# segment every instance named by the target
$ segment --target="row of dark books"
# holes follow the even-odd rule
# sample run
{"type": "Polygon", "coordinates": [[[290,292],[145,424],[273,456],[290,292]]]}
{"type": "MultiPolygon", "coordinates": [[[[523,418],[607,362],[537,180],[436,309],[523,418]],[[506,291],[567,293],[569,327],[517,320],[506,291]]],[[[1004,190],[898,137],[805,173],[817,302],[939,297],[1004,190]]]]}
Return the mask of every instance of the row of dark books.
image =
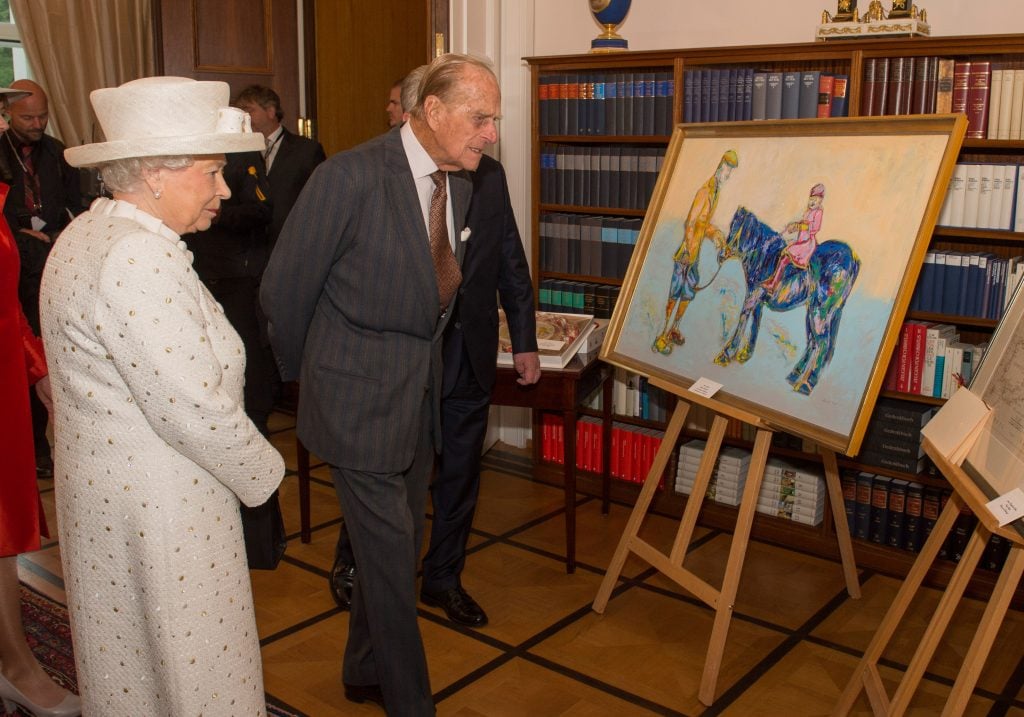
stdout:
{"type": "Polygon", "coordinates": [[[639,147],[633,146],[544,144],[541,148],[541,170],[540,193],[541,203],[552,204],[635,209],[645,209],[653,193],[656,182],[664,161],[665,147],[639,147]]]}
{"type": "Polygon", "coordinates": [[[674,84],[672,71],[646,72],[604,72],[553,74],[541,76],[538,83],[538,109],[541,135],[589,136],[662,136],[671,133],[674,84]]]}
{"type": "MultiPolygon", "coordinates": [[[[935,407],[918,403],[887,398],[882,398],[877,403],[867,428],[856,460],[862,464],[902,471],[916,475],[923,471],[927,460],[921,445],[921,429],[934,415],[935,407]]],[[[909,367],[906,373],[909,384],[909,367]]]]}
{"type": "MultiPolygon", "coordinates": [[[[664,432],[651,428],[635,426],[616,421],[612,424],[609,472],[612,478],[634,483],[644,482],[664,437],[664,432]]],[[[603,454],[604,442],[603,427],[599,418],[586,416],[576,420],[575,464],[577,469],[601,474],[604,469],[603,454]]],[[[565,455],[564,428],[561,414],[545,412],[542,416],[542,433],[541,454],[543,460],[564,466],[565,455]]]]}
{"type": "Polygon", "coordinates": [[[954,325],[919,321],[907,321],[903,325],[884,380],[883,389],[938,398],[949,398],[959,387],[968,383],[984,355],[987,344],[970,344],[961,341],[954,325]]]}
{"type": "Polygon", "coordinates": [[[611,317],[621,287],[585,282],[551,279],[544,279],[540,281],[538,290],[539,304],[538,310],[551,312],[587,314],[599,319],[607,319],[611,317]]]}
{"type": "Polygon", "coordinates": [[[937,221],[940,226],[1017,231],[1024,231],[1024,187],[1021,180],[1024,175],[1024,165],[1017,163],[971,162],[962,161],[957,163],[947,189],[944,202],[937,221]]]}
{"type": "MultiPolygon", "coordinates": [[[[913,552],[919,552],[932,530],[950,495],[948,491],[914,482],[877,475],[866,472],[853,473],[847,472],[841,478],[846,516],[851,533],[856,538],[913,552]]],[[[959,562],[977,522],[975,516],[965,508],[957,518],[939,553],[940,558],[959,562]]],[[[984,569],[1001,570],[1009,549],[1008,541],[994,534],[985,548],[980,564],[984,569]]]]}
{"type": "MultiPolygon", "coordinates": [[[[961,60],[931,56],[917,57],[889,57],[865,58],[860,103],[860,115],[865,116],[923,114],[957,112],[964,113],[968,120],[967,138],[998,138],[989,133],[992,72],[992,62],[988,60],[961,60]]],[[[1013,94],[1012,77],[1010,92],[1010,102],[1006,109],[1011,114],[1015,100],[1013,94]]],[[[1024,106],[1024,84],[1022,84],[1020,101],[1024,106]]],[[[1003,75],[1000,74],[1000,98],[1003,90],[1003,75]]],[[[992,126],[996,136],[1002,130],[997,126],[992,126]]],[[[1007,115],[1007,121],[1012,125],[1012,115],[1007,115]]],[[[1009,127],[1005,139],[1011,139],[1009,127]]],[[[1020,120],[1018,116],[1017,125],[1019,133],[1020,120]]]]}
{"type": "Polygon", "coordinates": [[[622,278],[627,270],[642,224],[642,219],[583,215],[563,213],[545,213],[540,216],[539,225],[540,271],[578,274],[591,277],[622,278]]]}
{"type": "Polygon", "coordinates": [[[926,253],[910,304],[909,310],[998,320],[1002,315],[1024,269],[1021,264],[1024,257],[1001,257],[988,252],[966,252],[950,250],[934,250],[926,253]]]}
{"type": "Polygon", "coordinates": [[[683,112],[684,122],[741,121],[751,120],[842,117],[848,114],[847,94],[848,76],[815,70],[764,71],[749,67],[743,68],[700,69],[688,70],[684,73],[683,112]]]}

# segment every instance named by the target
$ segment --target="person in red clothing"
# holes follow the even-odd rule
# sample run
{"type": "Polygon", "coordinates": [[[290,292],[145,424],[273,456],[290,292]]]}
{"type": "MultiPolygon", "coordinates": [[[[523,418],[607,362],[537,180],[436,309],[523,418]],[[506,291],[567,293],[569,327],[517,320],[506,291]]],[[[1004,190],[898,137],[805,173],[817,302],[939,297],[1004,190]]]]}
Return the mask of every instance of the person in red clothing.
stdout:
{"type": "MultiPolygon", "coordinates": [[[[17,704],[36,717],[73,717],[81,713],[80,699],[54,683],[40,665],[27,644],[21,619],[20,593],[17,569],[17,554],[40,549],[40,533],[48,535],[38,493],[28,386],[34,383],[41,401],[50,408],[49,380],[41,341],[32,332],[18,301],[19,256],[16,244],[6,220],[0,219],[0,404],[6,408],[0,415],[0,455],[4,460],[0,483],[0,700],[7,712],[14,712],[17,704]]],[[[10,185],[0,182],[0,209],[6,199],[10,185]]],[[[12,94],[25,94],[6,88],[0,88],[5,104],[12,94]]],[[[7,123],[0,117],[0,132],[7,130],[7,123]]],[[[5,176],[0,166],[0,180],[5,176]]]]}

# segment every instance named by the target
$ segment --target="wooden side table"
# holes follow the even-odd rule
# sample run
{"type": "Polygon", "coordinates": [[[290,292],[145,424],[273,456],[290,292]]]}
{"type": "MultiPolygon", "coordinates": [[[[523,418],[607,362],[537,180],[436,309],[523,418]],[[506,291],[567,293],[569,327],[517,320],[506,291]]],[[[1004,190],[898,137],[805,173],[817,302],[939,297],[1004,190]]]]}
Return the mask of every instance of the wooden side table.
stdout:
{"type": "MultiPolygon", "coordinates": [[[[516,382],[517,374],[512,367],[499,367],[492,395],[492,404],[561,412],[564,434],[564,465],[563,469],[566,521],[566,571],[571,574],[575,569],[575,515],[576,499],[575,454],[575,430],[580,402],[600,386],[603,386],[603,462],[605,479],[603,483],[602,510],[607,514],[609,507],[609,482],[607,478],[610,461],[611,434],[612,368],[598,360],[595,352],[589,355],[578,355],[563,369],[544,369],[540,380],[532,386],[521,386],[516,382]]],[[[300,539],[303,544],[311,541],[310,509],[310,455],[300,440],[296,438],[297,471],[299,487],[300,515],[300,539]]],[[[540,416],[534,415],[534,442],[540,440],[540,416]]]]}
{"type": "MultiPolygon", "coordinates": [[[[575,569],[576,478],[575,473],[576,454],[575,449],[576,427],[580,402],[600,386],[603,386],[603,457],[604,475],[608,475],[611,440],[612,367],[597,359],[597,352],[586,355],[578,355],[563,369],[543,369],[541,380],[531,386],[521,386],[516,382],[517,374],[513,368],[499,366],[491,404],[561,412],[564,437],[564,461],[563,470],[566,524],[566,571],[571,574],[575,569]]],[[[535,413],[533,423],[533,440],[536,445],[541,438],[541,418],[535,413]]],[[[609,500],[609,480],[603,480],[602,510],[607,513],[609,500]]]]}

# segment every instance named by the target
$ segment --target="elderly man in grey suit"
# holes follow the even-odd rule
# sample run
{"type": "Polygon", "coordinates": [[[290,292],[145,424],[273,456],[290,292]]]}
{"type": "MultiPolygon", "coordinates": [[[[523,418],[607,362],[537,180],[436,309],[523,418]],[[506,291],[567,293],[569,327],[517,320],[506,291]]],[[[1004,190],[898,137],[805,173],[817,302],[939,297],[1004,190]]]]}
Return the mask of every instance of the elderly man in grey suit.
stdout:
{"type": "Polygon", "coordinates": [[[472,187],[466,171],[477,168],[484,147],[496,141],[500,94],[495,75],[485,63],[464,55],[444,55],[432,61],[422,81],[420,98],[408,124],[327,160],[315,171],[287,220],[264,276],[261,298],[270,320],[271,339],[284,380],[299,378],[302,388],[296,433],[306,446],[329,463],[360,573],[355,583],[342,678],[348,700],[381,702],[393,714],[422,715],[435,713],[417,620],[415,582],[429,476],[440,444],[439,395],[441,380],[441,337],[460,276],[457,264],[472,237],[463,231],[472,187]]]}

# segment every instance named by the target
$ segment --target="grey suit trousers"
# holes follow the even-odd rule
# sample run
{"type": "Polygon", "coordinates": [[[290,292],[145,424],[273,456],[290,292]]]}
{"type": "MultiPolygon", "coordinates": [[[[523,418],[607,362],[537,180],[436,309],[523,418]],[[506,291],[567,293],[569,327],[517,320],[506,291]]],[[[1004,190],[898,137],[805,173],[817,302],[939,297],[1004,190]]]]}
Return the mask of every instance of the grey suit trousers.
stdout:
{"type": "Polygon", "coordinates": [[[423,401],[420,431],[412,464],[403,473],[373,473],[332,466],[331,472],[359,570],[353,590],[348,640],[344,654],[343,682],[355,685],[380,684],[389,714],[414,716],[435,714],[424,649],[417,621],[416,573],[423,531],[427,490],[435,455],[431,438],[429,401],[423,401]]]}

